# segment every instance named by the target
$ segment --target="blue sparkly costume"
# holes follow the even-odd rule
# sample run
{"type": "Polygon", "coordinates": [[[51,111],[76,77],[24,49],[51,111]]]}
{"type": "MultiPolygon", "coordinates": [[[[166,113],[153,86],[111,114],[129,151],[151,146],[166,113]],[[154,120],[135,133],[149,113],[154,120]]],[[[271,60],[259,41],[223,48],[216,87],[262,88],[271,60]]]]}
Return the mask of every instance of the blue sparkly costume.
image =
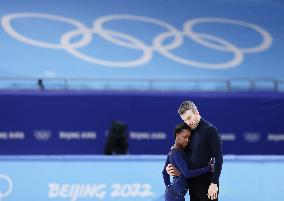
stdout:
{"type": "Polygon", "coordinates": [[[211,166],[209,165],[206,167],[192,170],[188,168],[183,150],[175,148],[170,151],[167,157],[164,168],[162,172],[165,185],[166,185],[165,197],[165,201],[184,201],[186,193],[187,193],[188,187],[187,185],[188,183],[187,179],[189,178],[196,177],[211,171],[211,166]],[[181,174],[182,175],[173,177],[173,181],[171,183],[170,181],[170,177],[167,173],[166,171],[166,167],[170,162],[181,174]]]}

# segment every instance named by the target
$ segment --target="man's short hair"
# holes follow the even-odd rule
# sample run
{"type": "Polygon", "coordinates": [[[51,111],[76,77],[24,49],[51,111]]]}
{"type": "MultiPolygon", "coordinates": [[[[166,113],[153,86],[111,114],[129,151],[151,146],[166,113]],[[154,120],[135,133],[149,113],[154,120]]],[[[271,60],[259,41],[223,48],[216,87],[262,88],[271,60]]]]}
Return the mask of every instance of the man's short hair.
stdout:
{"type": "Polygon", "coordinates": [[[183,115],[187,110],[190,110],[195,113],[196,112],[198,111],[197,106],[191,101],[184,101],[180,106],[178,110],[179,115],[183,115]]]}

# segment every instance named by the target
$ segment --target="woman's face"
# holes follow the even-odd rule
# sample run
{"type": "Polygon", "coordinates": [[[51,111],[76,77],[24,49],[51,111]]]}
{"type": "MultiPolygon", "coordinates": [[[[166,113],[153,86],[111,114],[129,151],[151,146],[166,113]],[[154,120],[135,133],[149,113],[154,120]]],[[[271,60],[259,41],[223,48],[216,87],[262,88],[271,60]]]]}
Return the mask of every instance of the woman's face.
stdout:
{"type": "Polygon", "coordinates": [[[187,129],[183,129],[180,133],[177,133],[176,138],[176,142],[181,148],[185,148],[188,145],[189,139],[191,136],[191,131],[187,129]]]}

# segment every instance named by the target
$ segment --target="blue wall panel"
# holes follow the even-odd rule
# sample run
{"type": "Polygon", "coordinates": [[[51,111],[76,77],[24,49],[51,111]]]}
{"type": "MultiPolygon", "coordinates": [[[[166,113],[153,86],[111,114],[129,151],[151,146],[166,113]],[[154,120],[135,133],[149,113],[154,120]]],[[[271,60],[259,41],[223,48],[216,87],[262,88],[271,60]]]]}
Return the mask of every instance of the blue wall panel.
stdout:
{"type": "Polygon", "coordinates": [[[166,154],[173,142],[173,129],[180,120],[177,110],[182,101],[190,99],[196,102],[202,116],[211,122],[220,130],[223,141],[223,154],[284,154],[284,126],[283,122],[284,106],[284,94],[248,93],[200,93],[132,92],[76,92],[72,91],[58,92],[46,91],[38,92],[1,92],[0,97],[0,154],[102,154],[107,132],[113,119],[125,122],[128,126],[129,154],[166,154]]]}

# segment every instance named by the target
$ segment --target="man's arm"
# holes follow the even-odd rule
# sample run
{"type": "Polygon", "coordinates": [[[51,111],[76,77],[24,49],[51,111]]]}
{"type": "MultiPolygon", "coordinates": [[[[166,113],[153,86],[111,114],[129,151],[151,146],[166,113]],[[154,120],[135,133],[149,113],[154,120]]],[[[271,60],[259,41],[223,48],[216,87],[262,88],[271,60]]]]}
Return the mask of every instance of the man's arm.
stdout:
{"type": "Polygon", "coordinates": [[[211,126],[210,125],[208,132],[209,145],[210,147],[211,153],[211,157],[214,157],[215,159],[214,169],[212,181],[208,189],[208,198],[214,200],[212,199],[217,199],[218,195],[218,188],[219,178],[221,173],[223,161],[222,148],[221,143],[221,139],[220,135],[218,131],[215,127],[211,126]]]}
{"type": "Polygon", "coordinates": [[[210,149],[211,151],[211,157],[215,158],[215,162],[214,171],[213,175],[212,182],[213,183],[217,184],[219,182],[219,178],[221,173],[223,161],[222,149],[221,144],[221,139],[220,135],[218,131],[215,127],[211,126],[210,125],[208,132],[208,136],[210,149]]]}

